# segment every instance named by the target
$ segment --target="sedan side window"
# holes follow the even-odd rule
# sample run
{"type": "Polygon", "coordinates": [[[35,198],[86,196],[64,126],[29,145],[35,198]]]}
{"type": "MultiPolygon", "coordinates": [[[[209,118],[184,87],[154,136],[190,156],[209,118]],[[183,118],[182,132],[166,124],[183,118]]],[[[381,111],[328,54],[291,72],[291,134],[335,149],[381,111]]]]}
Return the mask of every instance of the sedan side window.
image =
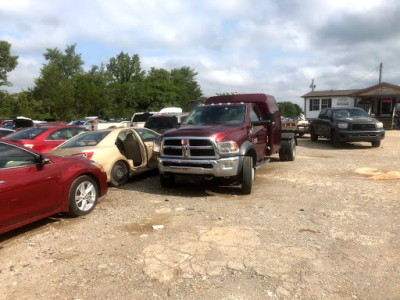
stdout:
{"type": "Polygon", "coordinates": [[[26,151],[10,145],[2,144],[0,142],[0,169],[5,168],[9,168],[23,166],[32,165],[36,164],[36,160],[34,155],[33,154],[26,151]]]}

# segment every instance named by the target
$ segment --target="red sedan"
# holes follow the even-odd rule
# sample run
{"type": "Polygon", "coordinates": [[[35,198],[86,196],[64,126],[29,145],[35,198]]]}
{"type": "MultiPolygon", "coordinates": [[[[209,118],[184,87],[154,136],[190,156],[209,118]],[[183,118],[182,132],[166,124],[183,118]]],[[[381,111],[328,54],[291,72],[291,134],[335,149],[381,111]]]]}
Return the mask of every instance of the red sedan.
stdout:
{"type": "Polygon", "coordinates": [[[88,131],[85,128],[77,126],[42,126],[38,127],[29,127],[18,131],[3,138],[6,140],[15,142],[20,144],[28,148],[41,152],[46,152],[52,149],[74,136],[82,132],[88,131]]]}
{"type": "Polygon", "coordinates": [[[80,157],[57,157],[47,156],[14,143],[4,141],[0,141],[0,234],[5,232],[60,212],[67,212],[73,216],[81,216],[90,213],[96,205],[99,197],[105,196],[108,190],[106,174],[102,171],[102,166],[86,158],[80,157]]]}

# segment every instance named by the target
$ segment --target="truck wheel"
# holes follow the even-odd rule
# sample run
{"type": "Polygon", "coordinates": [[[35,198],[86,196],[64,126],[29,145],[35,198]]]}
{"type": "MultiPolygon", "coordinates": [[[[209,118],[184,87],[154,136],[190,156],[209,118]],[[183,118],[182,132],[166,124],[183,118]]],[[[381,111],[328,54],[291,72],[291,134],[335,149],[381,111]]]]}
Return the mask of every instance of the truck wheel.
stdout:
{"type": "Polygon", "coordinates": [[[337,134],[333,131],[332,130],[330,137],[330,141],[333,146],[337,148],[338,147],[342,144],[341,143],[337,136],[337,134]]]}
{"type": "Polygon", "coordinates": [[[291,145],[289,149],[280,149],[279,152],[279,157],[281,161],[294,161],[296,154],[296,144],[294,140],[290,140],[291,145]]]}
{"type": "Polygon", "coordinates": [[[381,141],[375,141],[371,142],[372,146],[373,147],[380,147],[381,141]]]}
{"type": "Polygon", "coordinates": [[[310,133],[311,141],[312,141],[314,142],[318,140],[318,134],[317,136],[313,127],[310,128],[310,133]]]}
{"type": "Polygon", "coordinates": [[[160,174],[160,183],[163,188],[170,188],[174,186],[175,184],[175,176],[173,175],[168,175],[160,174]]]}
{"type": "Polygon", "coordinates": [[[254,173],[253,160],[251,156],[245,156],[243,161],[242,178],[242,185],[241,190],[243,194],[250,194],[252,189],[252,184],[254,180],[254,173]]]}
{"type": "Polygon", "coordinates": [[[110,178],[110,182],[112,186],[117,187],[119,187],[127,183],[129,175],[128,169],[124,162],[120,161],[117,161],[113,166],[111,170],[110,178]]]}

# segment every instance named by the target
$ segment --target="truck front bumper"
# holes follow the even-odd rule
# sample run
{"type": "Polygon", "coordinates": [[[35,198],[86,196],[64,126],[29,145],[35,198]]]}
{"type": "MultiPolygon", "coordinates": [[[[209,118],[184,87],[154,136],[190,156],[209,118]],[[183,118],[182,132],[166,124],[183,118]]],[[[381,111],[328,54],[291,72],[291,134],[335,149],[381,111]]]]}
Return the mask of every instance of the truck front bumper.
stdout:
{"type": "Polygon", "coordinates": [[[380,131],[338,131],[337,134],[338,139],[342,142],[370,142],[379,141],[385,138],[385,132],[386,131],[382,130],[380,131]]]}
{"type": "Polygon", "coordinates": [[[230,177],[238,175],[243,159],[241,155],[232,157],[216,159],[198,160],[188,159],[158,158],[158,165],[160,173],[186,174],[199,175],[211,175],[215,177],[230,177]]]}

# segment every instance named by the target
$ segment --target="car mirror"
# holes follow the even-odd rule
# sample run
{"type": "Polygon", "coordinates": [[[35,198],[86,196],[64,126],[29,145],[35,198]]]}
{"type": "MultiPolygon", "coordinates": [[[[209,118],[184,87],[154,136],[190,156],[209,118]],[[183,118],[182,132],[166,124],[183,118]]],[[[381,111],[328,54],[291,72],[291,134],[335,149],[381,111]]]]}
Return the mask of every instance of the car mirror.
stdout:
{"type": "Polygon", "coordinates": [[[43,169],[44,165],[45,165],[46,161],[45,157],[42,155],[38,155],[40,156],[36,156],[36,165],[39,170],[43,169]]]}

